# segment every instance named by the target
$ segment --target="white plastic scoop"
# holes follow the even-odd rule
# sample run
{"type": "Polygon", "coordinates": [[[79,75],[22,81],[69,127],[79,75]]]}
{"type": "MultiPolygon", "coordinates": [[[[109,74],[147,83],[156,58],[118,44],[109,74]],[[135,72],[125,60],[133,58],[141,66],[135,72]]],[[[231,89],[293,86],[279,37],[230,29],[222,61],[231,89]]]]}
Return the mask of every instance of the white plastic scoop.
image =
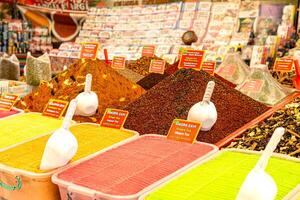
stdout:
{"type": "Polygon", "coordinates": [[[202,101],[197,103],[190,108],[188,115],[188,120],[202,122],[201,131],[209,131],[213,126],[217,120],[217,111],[214,104],[210,101],[212,94],[214,89],[215,83],[214,81],[209,81],[206,88],[204,96],[202,101]]]}
{"type": "Polygon", "coordinates": [[[47,143],[45,148],[40,166],[41,171],[42,170],[48,170],[57,168],[66,165],[73,157],[76,153],[78,148],[78,144],[77,140],[73,134],[69,131],[69,129],[77,104],[77,100],[73,99],[70,103],[68,110],[63,122],[62,127],[54,132],[49,139],[47,143]]]}
{"type": "Polygon", "coordinates": [[[91,116],[95,114],[98,108],[98,97],[96,93],[91,91],[92,81],[92,75],[87,73],[86,78],[85,84],[85,88],[84,92],[80,93],[76,98],[78,102],[76,110],[75,115],[87,116],[91,116]]]}
{"type": "Polygon", "coordinates": [[[254,168],[247,176],[240,190],[236,200],[274,200],[276,196],[277,192],[277,188],[276,184],[271,176],[264,171],[266,167],[269,159],[276,148],[285,131],[284,127],[278,127],[274,132],[270,140],[262,154],[259,160],[254,168]]]}

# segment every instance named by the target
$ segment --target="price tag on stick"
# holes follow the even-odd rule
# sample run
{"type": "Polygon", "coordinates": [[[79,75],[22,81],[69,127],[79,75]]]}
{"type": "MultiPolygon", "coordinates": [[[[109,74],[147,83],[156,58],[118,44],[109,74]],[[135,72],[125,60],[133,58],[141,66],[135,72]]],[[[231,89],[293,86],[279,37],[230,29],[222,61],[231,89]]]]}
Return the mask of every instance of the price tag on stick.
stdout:
{"type": "Polygon", "coordinates": [[[58,100],[54,99],[50,99],[43,112],[42,115],[45,116],[56,118],[60,119],[65,111],[69,103],[68,101],[58,100]]]}
{"type": "Polygon", "coordinates": [[[280,58],[282,59],[277,59],[275,62],[274,67],[274,71],[288,72],[292,71],[293,64],[294,62],[292,58],[280,58]]]}
{"type": "Polygon", "coordinates": [[[150,64],[149,71],[151,73],[155,73],[164,74],[165,66],[166,63],[165,60],[152,59],[150,64]]]}
{"type": "Polygon", "coordinates": [[[172,124],[170,128],[168,133],[167,138],[170,139],[183,142],[191,143],[193,144],[194,143],[201,128],[201,123],[185,120],[179,119],[175,119],[172,124]]]}
{"type": "Polygon", "coordinates": [[[99,45],[99,43],[93,42],[89,43],[82,43],[81,51],[80,54],[80,58],[83,59],[90,59],[95,60],[97,56],[99,45]]]}
{"type": "Polygon", "coordinates": [[[0,110],[9,111],[10,111],[16,102],[18,98],[18,96],[16,95],[11,95],[7,94],[5,95],[0,97],[0,110]]]}
{"type": "Polygon", "coordinates": [[[111,67],[115,69],[125,69],[126,58],[124,57],[118,56],[114,56],[113,58],[111,67]]]}
{"type": "Polygon", "coordinates": [[[214,74],[216,62],[212,61],[207,61],[203,62],[202,66],[202,70],[208,73],[213,76],[214,76],[214,74]]]}
{"type": "Polygon", "coordinates": [[[147,45],[149,46],[144,46],[142,50],[142,56],[149,57],[154,57],[155,51],[155,46],[153,45],[147,45]]]}
{"type": "Polygon", "coordinates": [[[182,52],[178,66],[179,69],[183,68],[190,69],[201,70],[202,63],[204,58],[205,51],[201,50],[187,50],[183,52],[182,52]]]}
{"type": "Polygon", "coordinates": [[[119,129],[121,129],[123,126],[124,125],[129,113],[126,111],[118,109],[107,108],[103,117],[100,123],[100,126],[105,127],[119,129]]]}

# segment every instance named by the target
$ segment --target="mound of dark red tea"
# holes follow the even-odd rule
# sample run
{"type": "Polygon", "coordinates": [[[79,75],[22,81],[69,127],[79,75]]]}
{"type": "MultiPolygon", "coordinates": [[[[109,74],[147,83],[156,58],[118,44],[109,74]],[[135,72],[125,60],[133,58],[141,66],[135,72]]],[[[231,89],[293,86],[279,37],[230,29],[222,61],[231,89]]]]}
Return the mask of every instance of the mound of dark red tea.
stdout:
{"type": "Polygon", "coordinates": [[[168,77],[159,83],[135,101],[128,105],[125,109],[129,111],[129,115],[126,121],[125,128],[135,130],[142,134],[155,134],[166,135],[174,118],[186,119],[190,108],[196,103],[202,100],[205,89],[208,81],[213,80],[216,84],[214,92],[211,101],[215,104],[218,114],[217,122],[211,130],[207,132],[200,132],[197,138],[200,141],[212,143],[216,143],[255,118],[267,111],[268,107],[252,99],[232,88],[227,84],[216,78],[211,76],[205,72],[185,69],[181,69],[174,74],[168,77]]]}

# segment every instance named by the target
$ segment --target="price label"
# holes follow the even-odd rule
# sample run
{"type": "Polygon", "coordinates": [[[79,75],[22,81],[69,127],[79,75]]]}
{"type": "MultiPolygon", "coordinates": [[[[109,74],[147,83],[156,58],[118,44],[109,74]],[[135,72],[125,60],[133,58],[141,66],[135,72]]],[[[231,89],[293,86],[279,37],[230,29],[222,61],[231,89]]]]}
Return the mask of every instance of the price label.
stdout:
{"type": "Polygon", "coordinates": [[[172,124],[170,128],[168,133],[167,138],[170,139],[178,141],[190,143],[194,143],[199,132],[201,127],[201,123],[186,120],[176,119],[175,119],[172,124]]]}
{"type": "Polygon", "coordinates": [[[107,108],[103,117],[100,123],[100,126],[105,127],[111,128],[120,129],[122,128],[126,120],[129,113],[128,112],[128,111],[121,110],[117,109],[107,108]]]}
{"type": "Polygon", "coordinates": [[[217,73],[222,74],[226,76],[232,77],[236,71],[236,66],[231,64],[224,66],[222,66],[220,67],[217,73]]]}
{"type": "Polygon", "coordinates": [[[153,45],[146,45],[148,46],[144,46],[142,50],[142,56],[149,57],[154,57],[155,51],[155,46],[153,45]]]}
{"type": "Polygon", "coordinates": [[[248,80],[241,86],[241,90],[244,90],[255,93],[260,93],[262,89],[263,85],[263,81],[261,80],[248,80]]]}
{"type": "Polygon", "coordinates": [[[164,74],[165,66],[166,63],[165,60],[152,59],[150,64],[149,71],[151,73],[155,73],[164,74]]]}
{"type": "Polygon", "coordinates": [[[16,95],[11,95],[7,94],[1,97],[0,98],[0,110],[9,111],[10,111],[16,102],[18,98],[18,96],[16,95]]]}
{"type": "Polygon", "coordinates": [[[293,63],[294,62],[292,58],[280,58],[282,59],[277,59],[274,65],[274,71],[288,72],[292,71],[293,63]]]}
{"type": "Polygon", "coordinates": [[[82,46],[80,54],[80,58],[83,59],[91,59],[95,60],[96,59],[99,45],[99,43],[83,43],[82,46]]]}
{"type": "Polygon", "coordinates": [[[118,56],[114,56],[112,62],[112,68],[117,69],[125,69],[126,58],[124,57],[118,56]]]}
{"type": "Polygon", "coordinates": [[[208,73],[213,76],[214,74],[216,63],[217,62],[210,61],[207,61],[203,62],[202,66],[202,70],[208,73]]]}
{"type": "Polygon", "coordinates": [[[180,60],[178,67],[179,69],[183,68],[190,69],[201,70],[201,66],[204,58],[205,51],[203,50],[188,50],[184,52],[182,52],[180,60]]]}
{"type": "Polygon", "coordinates": [[[44,116],[46,116],[60,119],[65,111],[69,103],[68,101],[58,100],[54,99],[50,99],[45,108],[42,114],[44,116]]]}

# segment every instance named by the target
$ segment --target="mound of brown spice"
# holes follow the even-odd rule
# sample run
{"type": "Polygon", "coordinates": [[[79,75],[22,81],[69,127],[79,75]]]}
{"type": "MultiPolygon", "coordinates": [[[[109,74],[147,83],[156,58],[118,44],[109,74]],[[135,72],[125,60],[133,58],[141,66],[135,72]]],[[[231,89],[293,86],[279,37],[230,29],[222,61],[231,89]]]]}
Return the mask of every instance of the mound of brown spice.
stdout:
{"type": "Polygon", "coordinates": [[[51,98],[65,100],[69,101],[76,97],[80,93],[84,91],[85,77],[87,73],[91,73],[93,77],[92,86],[92,90],[98,95],[99,105],[96,115],[91,117],[75,117],[75,120],[81,121],[91,121],[95,122],[100,118],[101,118],[106,108],[112,107],[113,108],[122,108],[145,92],[141,87],[125,78],[103,62],[98,60],[94,61],[88,60],[84,62],[79,61],[69,67],[69,69],[58,74],[50,81],[41,83],[37,90],[26,96],[16,104],[17,107],[28,111],[41,112],[47,103],[51,98]]]}
{"type": "Polygon", "coordinates": [[[155,134],[166,135],[174,118],[186,119],[188,112],[192,105],[202,100],[205,89],[208,81],[213,80],[216,84],[212,99],[218,112],[218,120],[212,129],[207,132],[200,132],[197,138],[200,141],[212,143],[216,143],[244,125],[268,110],[268,107],[250,98],[229,86],[220,80],[207,74],[206,72],[193,70],[181,69],[174,74],[169,76],[151,89],[144,95],[132,103],[128,105],[125,109],[130,112],[125,124],[125,128],[135,130],[142,134],[155,134]]]}

